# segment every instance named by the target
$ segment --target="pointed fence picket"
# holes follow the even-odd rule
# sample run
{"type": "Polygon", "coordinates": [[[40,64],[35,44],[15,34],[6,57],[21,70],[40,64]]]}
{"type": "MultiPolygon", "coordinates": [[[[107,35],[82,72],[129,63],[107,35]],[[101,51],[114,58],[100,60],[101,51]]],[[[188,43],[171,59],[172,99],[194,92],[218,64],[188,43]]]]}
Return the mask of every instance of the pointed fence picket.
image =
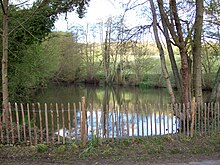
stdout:
{"type": "Polygon", "coordinates": [[[5,144],[21,144],[30,145],[42,143],[51,144],[60,144],[73,143],[71,142],[81,140],[84,146],[88,140],[95,137],[103,140],[100,141],[113,142],[120,138],[130,138],[134,141],[136,137],[140,138],[146,136],[164,135],[173,136],[176,134],[178,128],[179,134],[186,136],[203,135],[207,135],[213,132],[220,132],[220,109],[219,103],[211,103],[197,104],[194,100],[188,104],[170,104],[164,105],[156,104],[140,105],[142,104],[126,105],[108,105],[97,108],[92,104],[88,104],[87,108],[85,98],[84,96],[78,105],[68,103],[67,105],[55,103],[45,104],[35,103],[29,104],[13,104],[9,103],[9,112],[2,114],[6,120],[3,122],[0,116],[0,143],[5,144]]]}

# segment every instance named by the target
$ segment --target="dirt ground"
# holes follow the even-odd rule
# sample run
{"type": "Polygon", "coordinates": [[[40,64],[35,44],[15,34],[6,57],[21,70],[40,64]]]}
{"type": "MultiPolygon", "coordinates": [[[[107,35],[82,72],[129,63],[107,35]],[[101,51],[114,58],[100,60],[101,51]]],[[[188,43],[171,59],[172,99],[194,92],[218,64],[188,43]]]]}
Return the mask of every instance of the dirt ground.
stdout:
{"type": "Polygon", "coordinates": [[[125,158],[120,160],[116,160],[109,158],[104,158],[84,160],[57,160],[53,160],[45,158],[34,160],[31,158],[26,158],[28,157],[22,158],[1,158],[0,163],[0,164],[5,165],[50,165],[54,164],[65,165],[71,164],[78,165],[166,165],[176,165],[184,165],[188,164],[193,165],[191,164],[198,165],[220,165],[220,153],[215,153],[211,155],[199,154],[193,155],[185,154],[186,155],[179,154],[174,156],[176,157],[165,157],[161,156],[149,158],[148,160],[139,160],[135,159],[133,160],[129,158],[127,159],[125,158]]]}

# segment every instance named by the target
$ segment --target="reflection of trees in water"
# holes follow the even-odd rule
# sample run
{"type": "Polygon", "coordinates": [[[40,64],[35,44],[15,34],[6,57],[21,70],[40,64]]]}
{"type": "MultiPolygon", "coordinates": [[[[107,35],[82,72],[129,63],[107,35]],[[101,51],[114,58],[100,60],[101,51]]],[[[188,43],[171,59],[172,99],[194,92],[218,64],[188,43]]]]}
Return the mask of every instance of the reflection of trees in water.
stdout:
{"type": "MultiPolygon", "coordinates": [[[[103,103],[102,106],[103,106],[102,111],[103,111],[102,116],[102,120],[103,126],[105,129],[106,121],[106,116],[109,110],[108,108],[109,108],[108,104],[109,106],[110,96],[109,87],[106,83],[104,93],[103,103]]],[[[104,129],[102,130],[104,131],[103,134],[106,134],[106,130],[104,129]]]]}
{"type": "MultiPolygon", "coordinates": [[[[164,113],[160,115],[155,113],[151,111],[147,114],[138,114],[133,111],[132,113],[124,112],[120,112],[118,107],[116,107],[116,110],[110,111],[107,114],[102,111],[87,111],[87,127],[88,133],[87,131],[88,138],[92,138],[94,135],[98,137],[105,138],[120,137],[127,136],[147,136],[160,135],[177,133],[179,126],[179,120],[175,117],[164,113]]],[[[78,137],[82,136],[80,134],[80,113],[77,116],[77,127],[73,127],[70,134],[67,129],[63,129],[60,131],[67,131],[60,134],[62,137],[63,133],[75,139],[76,134],[75,128],[79,129],[78,131],[78,137]]]]}
{"type": "MultiPolygon", "coordinates": [[[[108,86],[105,86],[105,90],[104,95],[102,102],[101,114],[100,119],[100,124],[99,124],[102,134],[101,136],[109,137],[109,133],[111,134],[115,134],[116,132],[116,136],[122,136],[122,134],[129,134],[129,131],[136,131],[137,136],[138,135],[144,132],[145,126],[144,128],[144,124],[148,123],[147,133],[149,128],[151,132],[152,135],[154,121],[156,121],[157,115],[161,114],[162,113],[157,111],[161,110],[159,106],[154,104],[154,106],[146,107],[146,104],[141,104],[140,100],[139,99],[139,90],[136,90],[133,95],[133,96],[135,100],[135,104],[128,104],[124,103],[123,94],[123,92],[122,92],[116,88],[108,86]],[[135,130],[131,130],[132,124],[136,125],[135,130]],[[146,109],[148,109],[148,111],[146,114],[146,109]],[[112,133],[110,132],[113,131],[112,133]]],[[[165,110],[162,107],[163,114],[164,114],[168,113],[163,111],[165,110]]],[[[161,123],[165,125],[167,123],[161,123]]]]}
{"type": "Polygon", "coordinates": [[[91,86],[87,85],[85,89],[86,89],[85,92],[87,92],[83,95],[81,96],[85,96],[86,100],[87,105],[88,104],[92,104],[93,106],[94,103],[98,103],[98,94],[97,87],[95,86],[91,86]]]}
{"type": "Polygon", "coordinates": [[[45,102],[50,103],[62,103],[66,104],[68,102],[73,103],[73,102],[77,103],[81,101],[81,97],[85,96],[86,98],[86,104],[93,104],[94,107],[99,108],[101,104],[103,105],[104,101],[102,100],[106,100],[109,105],[110,101],[112,105],[113,104],[117,103],[118,105],[127,104],[137,104],[137,102],[143,105],[143,104],[150,103],[152,104],[157,103],[163,104],[164,103],[168,103],[169,101],[169,96],[166,91],[166,89],[143,89],[135,87],[131,87],[111,86],[104,86],[84,85],[86,86],[81,85],[63,86],[51,85],[49,88],[45,89],[43,93],[38,93],[38,96],[36,96],[36,102],[45,103],[45,102]]]}

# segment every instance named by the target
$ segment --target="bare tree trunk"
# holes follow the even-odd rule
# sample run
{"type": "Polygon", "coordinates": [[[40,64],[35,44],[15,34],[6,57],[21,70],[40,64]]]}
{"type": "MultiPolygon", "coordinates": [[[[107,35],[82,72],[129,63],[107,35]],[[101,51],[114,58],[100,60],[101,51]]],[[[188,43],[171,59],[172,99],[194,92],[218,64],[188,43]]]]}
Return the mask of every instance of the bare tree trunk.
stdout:
{"type": "MultiPolygon", "coordinates": [[[[8,93],[8,72],[7,74],[8,68],[8,0],[3,0],[2,8],[3,10],[3,33],[2,37],[3,47],[2,64],[2,100],[2,106],[3,114],[5,111],[7,115],[8,111],[8,100],[9,102],[8,93]]],[[[5,120],[3,117],[3,122],[5,122],[5,120]]]]}
{"type": "Polygon", "coordinates": [[[162,21],[164,32],[164,34],[166,41],[169,57],[171,64],[172,70],[174,77],[175,83],[177,87],[179,94],[182,95],[181,82],[179,73],[177,65],[175,59],[173,49],[171,43],[170,38],[166,24],[163,18],[162,21]]]}
{"type": "Polygon", "coordinates": [[[194,32],[192,49],[193,61],[193,93],[197,102],[202,102],[202,80],[201,57],[201,36],[202,32],[203,16],[203,0],[196,0],[196,17],[194,26],[195,28],[194,32]]]}
{"type": "Polygon", "coordinates": [[[176,103],[175,102],[175,98],[173,90],[171,84],[169,76],[166,65],[165,59],[164,52],[163,48],[159,39],[157,25],[157,19],[154,5],[153,0],[150,0],[151,10],[153,17],[153,29],[156,42],[157,46],[158,50],[159,48],[160,55],[161,65],[164,79],[166,80],[166,85],[170,95],[172,104],[176,103]]]}
{"type": "Polygon", "coordinates": [[[86,50],[85,48],[86,53],[85,51],[86,57],[86,65],[87,77],[87,81],[90,81],[90,68],[91,70],[89,60],[88,47],[89,49],[88,37],[89,33],[88,35],[89,31],[88,33],[89,29],[88,25],[89,27],[88,23],[87,23],[85,35],[86,45],[86,50]]]}
{"type": "Polygon", "coordinates": [[[179,47],[181,59],[181,66],[182,84],[182,99],[183,103],[187,104],[189,101],[189,97],[190,93],[189,88],[190,90],[189,77],[189,73],[188,56],[186,46],[185,42],[184,42],[182,29],[180,21],[178,14],[176,5],[176,1],[175,0],[171,0],[170,3],[171,7],[172,5],[172,10],[175,24],[177,32],[179,44],[179,47]]]}
{"type": "Polygon", "coordinates": [[[109,59],[108,44],[108,31],[106,31],[105,45],[104,48],[104,61],[105,75],[105,83],[107,83],[108,85],[109,81],[109,60],[107,59],[109,59]]]}
{"type": "Polygon", "coordinates": [[[111,79],[110,80],[111,74],[110,61],[111,45],[111,32],[112,21],[110,17],[108,20],[107,27],[107,29],[105,38],[104,49],[104,61],[105,77],[105,83],[109,84],[111,79]]]}
{"type": "Polygon", "coordinates": [[[163,1],[161,0],[157,0],[160,12],[160,14],[165,23],[168,28],[173,40],[178,47],[180,52],[181,60],[181,77],[182,75],[181,83],[182,93],[181,98],[183,103],[186,104],[189,102],[190,90],[189,75],[189,71],[188,56],[185,42],[184,41],[182,29],[180,21],[178,14],[175,0],[170,0],[170,5],[172,17],[174,21],[175,22],[171,21],[171,24],[168,17],[165,12],[163,8],[163,1]]]}
{"type": "Polygon", "coordinates": [[[211,96],[209,101],[212,102],[219,102],[220,100],[220,67],[219,67],[216,77],[214,86],[212,90],[211,96]]]}

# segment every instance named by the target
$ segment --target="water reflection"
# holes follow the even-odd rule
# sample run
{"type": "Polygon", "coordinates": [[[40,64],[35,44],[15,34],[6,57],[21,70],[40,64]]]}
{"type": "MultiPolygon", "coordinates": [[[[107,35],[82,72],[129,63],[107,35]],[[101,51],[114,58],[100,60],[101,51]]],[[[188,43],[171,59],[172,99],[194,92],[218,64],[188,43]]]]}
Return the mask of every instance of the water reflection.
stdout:
{"type": "MultiPolygon", "coordinates": [[[[156,113],[148,114],[148,116],[141,114],[132,113],[118,112],[120,111],[114,112],[110,112],[105,114],[101,111],[92,111],[94,112],[87,111],[87,136],[89,140],[94,136],[102,138],[122,137],[127,136],[127,137],[136,136],[150,136],[170,134],[175,134],[179,131],[180,123],[179,119],[174,116],[164,113],[160,114],[156,113]]],[[[68,128],[63,128],[55,133],[59,136],[75,139],[81,137],[80,127],[81,119],[80,114],[78,111],[76,117],[77,121],[77,125],[72,128],[70,132],[68,128]]]]}
{"type": "Polygon", "coordinates": [[[35,98],[36,102],[45,103],[61,103],[65,104],[68,102],[72,103],[73,102],[77,103],[81,101],[81,96],[85,96],[87,104],[91,104],[94,106],[99,106],[102,104],[104,109],[105,109],[104,105],[117,104],[119,105],[126,104],[162,104],[160,105],[170,103],[169,95],[166,89],[143,89],[135,87],[131,87],[109,86],[88,86],[82,85],[62,86],[52,85],[42,91],[37,94],[35,98]]]}

